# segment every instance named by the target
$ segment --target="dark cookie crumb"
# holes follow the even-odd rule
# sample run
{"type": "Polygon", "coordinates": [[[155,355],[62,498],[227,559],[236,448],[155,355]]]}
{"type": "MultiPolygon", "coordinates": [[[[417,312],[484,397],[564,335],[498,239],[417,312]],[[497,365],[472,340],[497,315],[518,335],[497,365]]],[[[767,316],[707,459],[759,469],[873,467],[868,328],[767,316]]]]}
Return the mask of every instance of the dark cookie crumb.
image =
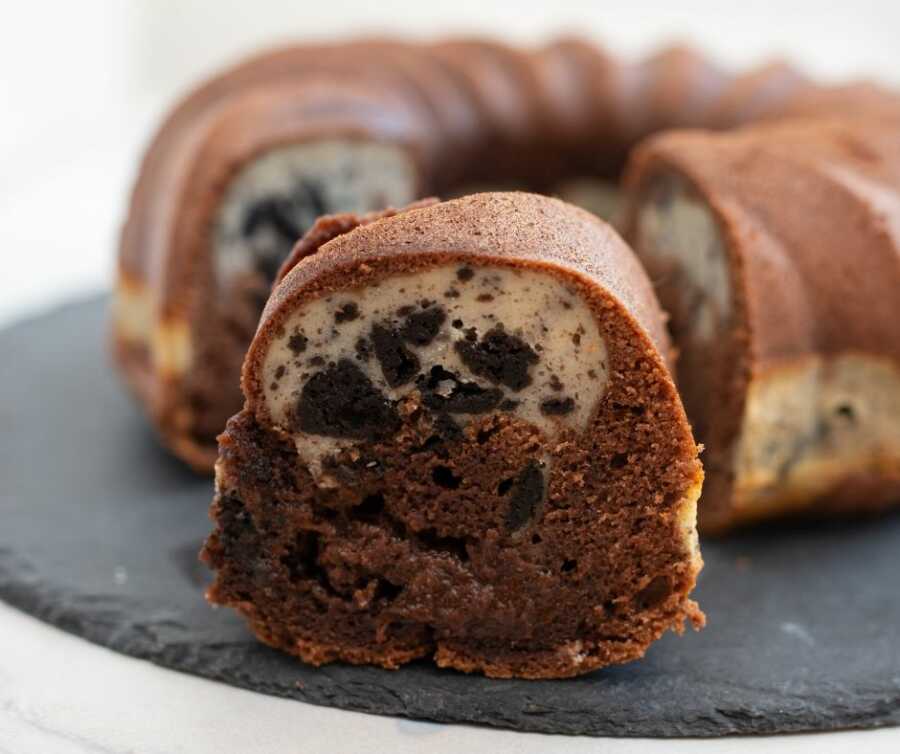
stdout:
{"type": "Polygon", "coordinates": [[[454,319],[452,323],[451,323],[453,328],[457,329],[461,329],[462,328],[464,324],[462,320],[460,319],[454,319]]]}
{"type": "Polygon", "coordinates": [[[557,392],[562,390],[564,386],[560,380],[557,374],[552,374],[549,382],[549,386],[552,390],[557,392]]]}
{"type": "Polygon", "coordinates": [[[325,436],[373,441],[393,434],[400,427],[400,418],[394,406],[373,384],[357,365],[348,359],[344,359],[313,375],[304,385],[295,411],[296,423],[300,431],[325,436]]]}
{"type": "Polygon", "coordinates": [[[540,405],[540,410],[542,414],[550,416],[559,416],[566,415],[572,412],[575,407],[575,403],[574,399],[570,397],[563,398],[565,399],[553,398],[544,400],[540,405]]]}
{"type": "Polygon", "coordinates": [[[444,296],[451,299],[460,297],[460,292],[455,288],[451,287],[444,292],[444,296]]]}
{"type": "Polygon", "coordinates": [[[323,356],[317,355],[308,360],[308,365],[316,367],[322,366],[325,364],[325,360],[323,356]]]}
{"type": "Polygon", "coordinates": [[[339,324],[357,319],[360,315],[359,308],[356,303],[351,301],[345,303],[336,311],[334,316],[335,322],[339,324]]]}
{"type": "Polygon", "coordinates": [[[241,235],[251,241],[254,253],[254,266],[269,284],[274,281],[281,264],[297,241],[303,235],[314,218],[328,213],[329,207],[321,184],[314,180],[300,179],[287,194],[278,193],[262,196],[245,210],[241,223],[241,235]]]}
{"type": "Polygon", "coordinates": [[[304,335],[300,333],[296,333],[289,338],[287,346],[295,356],[298,355],[306,350],[308,343],[308,338],[304,335]]]}
{"type": "Polygon", "coordinates": [[[509,531],[515,531],[521,528],[535,517],[544,496],[544,484],[543,473],[537,461],[530,461],[516,478],[512,485],[512,493],[505,523],[509,531]]]}
{"type": "Polygon", "coordinates": [[[456,273],[457,279],[461,282],[467,282],[474,277],[474,271],[471,267],[465,266],[458,269],[456,273]]]}
{"type": "Polygon", "coordinates": [[[504,399],[498,406],[499,410],[506,411],[512,411],[516,409],[519,405],[521,401],[510,399],[504,399]]]}
{"type": "Polygon", "coordinates": [[[357,358],[361,361],[368,361],[371,356],[371,347],[369,341],[363,337],[359,337],[355,344],[355,350],[357,358]]]}
{"type": "Polygon", "coordinates": [[[417,380],[417,385],[422,395],[423,402],[429,409],[449,413],[464,413],[475,414],[488,412],[496,407],[502,399],[502,391],[496,388],[484,388],[476,383],[462,381],[453,373],[440,366],[433,366],[427,375],[421,375],[417,380]]]}
{"type": "Polygon", "coordinates": [[[407,341],[419,346],[428,345],[437,335],[446,319],[446,313],[442,307],[432,306],[421,311],[409,314],[400,331],[401,336],[407,341]]]}
{"type": "Polygon", "coordinates": [[[264,249],[266,253],[258,254],[255,260],[257,268],[270,280],[274,279],[281,262],[295,242],[303,235],[304,227],[296,220],[296,211],[290,198],[277,195],[261,197],[247,208],[242,219],[241,235],[249,240],[262,228],[268,229],[276,238],[274,253],[268,248],[264,249]]]}
{"type": "Polygon", "coordinates": [[[402,336],[395,330],[377,324],[372,327],[370,338],[374,348],[374,353],[381,366],[384,377],[390,387],[397,387],[411,381],[419,371],[420,363],[416,355],[409,350],[403,342],[402,336]]]}
{"type": "Polygon", "coordinates": [[[850,423],[854,423],[856,420],[855,412],[852,406],[848,404],[841,404],[835,408],[834,412],[836,416],[840,417],[850,423]]]}
{"type": "Polygon", "coordinates": [[[484,335],[479,343],[473,343],[467,330],[467,340],[455,343],[455,348],[466,366],[475,374],[486,378],[495,383],[503,384],[516,392],[533,382],[528,369],[540,360],[537,354],[527,343],[517,337],[509,334],[499,327],[494,327],[484,335]]]}
{"type": "Polygon", "coordinates": [[[286,368],[283,364],[278,366],[275,372],[275,380],[279,380],[286,374],[286,368]]]}

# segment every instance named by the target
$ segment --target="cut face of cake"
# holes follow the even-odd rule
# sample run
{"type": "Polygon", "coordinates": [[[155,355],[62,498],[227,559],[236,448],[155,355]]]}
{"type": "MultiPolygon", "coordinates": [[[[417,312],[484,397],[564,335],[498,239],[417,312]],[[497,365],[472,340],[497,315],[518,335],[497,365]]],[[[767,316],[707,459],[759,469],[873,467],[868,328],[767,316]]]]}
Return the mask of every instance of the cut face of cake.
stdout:
{"type": "Polygon", "coordinates": [[[374,285],[316,299],[284,321],[284,335],[274,340],[264,360],[262,378],[269,413],[277,427],[298,429],[298,452],[313,467],[343,444],[374,436],[397,425],[396,406],[415,391],[425,407],[462,427],[478,416],[498,411],[531,424],[551,439],[566,428],[583,429],[594,410],[607,380],[605,345],[596,328],[592,312],[572,288],[559,279],[538,272],[498,266],[447,263],[413,274],[392,276],[374,285]],[[371,399],[382,408],[370,414],[358,407],[353,396],[334,396],[342,376],[361,391],[363,406],[371,399]]]}
{"type": "Polygon", "coordinates": [[[708,476],[701,511],[701,524],[711,532],[785,513],[851,513],[882,508],[900,498],[900,298],[899,207],[892,188],[900,175],[900,143],[889,126],[799,122],[725,135],[686,133],[655,139],[638,154],[629,176],[634,198],[629,225],[631,239],[671,317],[670,330],[679,353],[677,382],[699,441],[707,447],[704,459],[708,476]]]}
{"type": "Polygon", "coordinates": [[[219,285],[226,288],[235,277],[259,272],[264,276],[266,293],[294,245],[321,215],[348,212],[363,214],[390,206],[404,206],[416,199],[417,173],[415,164],[406,151],[393,145],[365,141],[324,139],[270,149],[243,167],[226,189],[214,223],[213,256],[219,285]]]}
{"type": "Polygon", "coordinates": [[[615,233],[590,215],[561,202],[528,194],[481,194],[378,218],[321,220],[282,271],[244,365],[245,409],[231,420],[220,441],[213,531],[203,555],[217,573],[209,598],[240,610],[260,639],[316,665],[337,660],[395,667],[417,657],[433,657],[439,665],[501,677],[564,677],[639,657],[665,630],[704,620],[689,596],[701,565],[694,523],[702,476],[697,451],[667,368],[663,319],[644,273],[615,233]]]}

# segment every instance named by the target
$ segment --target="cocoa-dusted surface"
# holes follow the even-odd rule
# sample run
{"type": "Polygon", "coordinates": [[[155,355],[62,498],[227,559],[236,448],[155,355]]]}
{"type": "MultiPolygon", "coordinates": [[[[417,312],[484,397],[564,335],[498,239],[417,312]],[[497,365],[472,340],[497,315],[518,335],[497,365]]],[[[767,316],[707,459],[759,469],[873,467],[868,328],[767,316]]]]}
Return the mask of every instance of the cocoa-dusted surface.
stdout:
{"type": "Polygon", "coordinates": [[[0,599],[92,642],[174,669],[263,693],[334,707],[452,723],[472,723],[546,733],[631,736],[709,736],[859,728],[900,723],[900,651],[892,628],[900,625],[895,553],[900,549],[900,518],[753,532],[725,541],[704,541],[705,568],[696,593],[710,620],[704,632],[664,637],[641,661],[562,681],[491,680],[414,663],[396,671],[336,664],[315,669],[258,644],[231,610],[210,611],[201,594],[210,577],[195,555],[208,530],[207,505],[212,486],[161,451],[139,412],[117,386],[107,366],[102,343],[107,300],[94,299],[1,332],[0,405],[5,430],[0,436],[0,502],[4,524],[0,529],[0,599]]]}
{"type": "MultiPolygon", "coordinates": [[[[433,657],[438,665],[500,677],[558,678],[637,658],[667,629],[681,631],[686,620],[700,628],[704,617],[689,598],[700,563],[680,517],[682,504],[702,480],[697,450],[662,354],[668,349],[662,318],[645,273],[613,230],[592,215],[557,200],[525,193],[492,193],[360,218],[355,229],[350,215],[320,221],[282,271],[281,280],[264,313],[244,366],[245,410],[230,420],[220,442],[213,530],[203,558],[218,574],[209,599],[242,612],[260,640],[317,665],[338,660],[394,667],[420,657],[433,657]],[[483,264],[542,270],[563,279],[589,306],[605,344],[609,379],[586,428],[564,431],[551,441],[498,405],[500,392],[477,388],[483,405],[465,407],[476,415],[464,429],[452,421],[450,399],[430,395],[427,374],[416,378],[419,388],[392,406],[350,360],[341,360],[311,377],[303,386],[290,431],[354,439],[359,444],[324,460],[335,482],[320,488],[290,439],[271,423],[259,371],[272,337],[283,337],[283,322],[310,299],[447,262],[459,265],[458,275],[483,264]]],[[[521,390],[539,354],[498,324],[478,342],[459,341],[460,357],[474,375],[521,390]]],[[[375,327],[371,343],[389,385],[408,383],[416,374],[392,374],[407,367],[386,330],[381,338],[375,327]]],[[[430,338],[425,321],[407,319],[408,336],[430,338]]]]}

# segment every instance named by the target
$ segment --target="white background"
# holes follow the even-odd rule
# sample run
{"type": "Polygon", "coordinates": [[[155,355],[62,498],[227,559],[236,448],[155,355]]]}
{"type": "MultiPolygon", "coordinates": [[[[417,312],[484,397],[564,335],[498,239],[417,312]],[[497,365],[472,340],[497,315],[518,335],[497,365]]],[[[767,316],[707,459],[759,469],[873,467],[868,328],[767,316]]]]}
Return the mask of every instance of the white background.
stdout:
{"type": "Polygon", "coordinates": [[[493,33],[517,42],[537,42],[559,32],[586,33],[624,55],[636,55],[670,41],[692,42],[724,64],[742,68],[774,56],[787,58],[824,79],[837,80],[869,75],[900,84],[900,1],[803,2],[698,0],[547,0],[543,2],[472,0],[253,0],[246,2],[203,0],[88,0],[51,2],[0,0],[0,287],[0,321],[73,291],[104,286],[109,282],[114,243],[140,149],[167,108],[187,86],[234,57],[272,42],[381,32],[431,37],[458,32],[493,33]]]}
{"type": "MultiPolygon", "coordinates": [[[[900,85],[900,2],[814,2],[586,1],[384,0],[356,3],[339,0],[255,0],[244,3],[208,0],[93,0],[46,2],[0,0],[0,323],[6,323],[73,296],[108,287],[119,226],[137,158],[155,123],[185,87],[234,57],[271,42],[383,32],[428,37],[467,32],[496,34],[517,42],[539,42],[560,31],[590,35],[621,54],[636,55],[673,40],[694,43],[723,63],[740,68],[774,56],[787,58],[823,79],[838,80],[867,75],[900,85]]],[[[566,739],[495,732],[459,726],[449,728],[319,709],[230,689],[122,658],[46,627],[0,604],[0,754],[71,752],[287,752],[348,751],[586,752],[691,751],[838,751],[861,745],[870,750],[900,751],[900,731],[680,743],[566,739]]]]}

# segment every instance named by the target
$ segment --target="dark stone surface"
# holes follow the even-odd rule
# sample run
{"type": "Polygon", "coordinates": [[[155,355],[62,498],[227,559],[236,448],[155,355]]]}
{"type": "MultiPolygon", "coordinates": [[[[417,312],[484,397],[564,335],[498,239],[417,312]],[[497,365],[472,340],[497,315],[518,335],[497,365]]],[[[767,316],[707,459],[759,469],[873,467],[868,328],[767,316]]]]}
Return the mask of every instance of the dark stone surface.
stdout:
{"type": "Polygon", "coordinates": [[[345,666],[312,669],[255,643],[232,612],[207,608],[201,593],[208,577],[195,554],[208,529],[209,481],[193,475],[162,451],[109,370],[103,346],[105,302],[78,304],[0,334],[0,596],[11,604],[92,641],[159,664],[258,691],[336,707],[449,722],[472,722],[531,731],[638,736],[697,736],[878,726],[900,721],[900,516],[862,523],[790,528],[704,544],[706,566],[696,595],[709,616],[708,629],[679,638],[670,635],[653,647],[643,661],[562,682],[493,681],[415,664],[397,672],[345,666]]]}

